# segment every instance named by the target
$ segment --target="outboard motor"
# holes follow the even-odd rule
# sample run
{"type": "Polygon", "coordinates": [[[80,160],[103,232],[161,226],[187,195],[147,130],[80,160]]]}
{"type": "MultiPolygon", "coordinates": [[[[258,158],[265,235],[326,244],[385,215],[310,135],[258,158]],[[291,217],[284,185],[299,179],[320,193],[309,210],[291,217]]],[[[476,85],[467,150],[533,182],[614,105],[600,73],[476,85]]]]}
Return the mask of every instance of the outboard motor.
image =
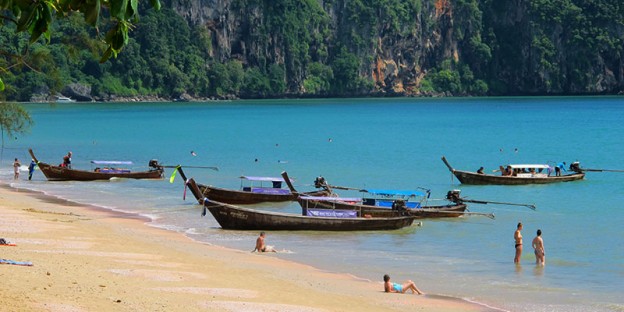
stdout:
{"type": "Polygon", "coordinates": [[[321,188],[326,186],[326,181],[324,177],[320,176],[315,179],[314,184],[316,188],[321,188]]]}
{"type": "Polygon", "coordinates": [[[580,162],[576,161],[572,163],[571,163],[569,167],[570,170],[579,173],[583,172],[582,171],[580,167],[580,162]]]}
{"type": "Polygon", "coordinates": [[[392,204],[392,210],[397,211],[404,211],[407,209],[406,206],[405,200],[399,199],[397,200],[395,200],[392,204]]]}
{"type": "Polygon", "coordinates": [[[446,199],[452,202],[456,203],[460,203],[461,202],[461,198],[460,195],[461,191],[459,190],[451,190],[447,192],[446,199]]]}
{"type": "Polygon", "coordinates": [[[153,159],[149,161],[148,166],[157,170],[162,169],[162,167],[158,162],[158,160],[154,159],[153,159]]]}

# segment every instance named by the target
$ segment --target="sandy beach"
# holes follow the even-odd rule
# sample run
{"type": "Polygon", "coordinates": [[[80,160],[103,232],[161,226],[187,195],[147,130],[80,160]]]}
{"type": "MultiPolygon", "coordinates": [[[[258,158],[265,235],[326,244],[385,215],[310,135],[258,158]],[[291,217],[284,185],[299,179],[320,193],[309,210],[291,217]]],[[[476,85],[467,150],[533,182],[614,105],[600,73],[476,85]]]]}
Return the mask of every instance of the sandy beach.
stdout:
{"type": "MultiPolygon", "coordinates": [[[[32,262],[33,266],[0,265],[0,305],[3,311],[376,311],[384,310],[413,311],[486,311],[484,307],[463,301],[434,295],[390,294],[384,293],[382,280],[376,281],[361,280],[345,274],[329,273],[304,265],[280,259],[279,253],[261,254],[229,249],[195,242],[181,234],[152,227],[146,224],[147,220],[136,216],[81,205],[2,184],[0,188],[0,237],[18,246],[0,246],[1,259],[32,262]]],[[[427,285],[421,285],[416,281],[420,289],[427,293],[427,285]]],[[[411,277],[394,277],[396,283],[411,277]]],[[[250,251],[255,242],[249,241],[250,251]]]]}

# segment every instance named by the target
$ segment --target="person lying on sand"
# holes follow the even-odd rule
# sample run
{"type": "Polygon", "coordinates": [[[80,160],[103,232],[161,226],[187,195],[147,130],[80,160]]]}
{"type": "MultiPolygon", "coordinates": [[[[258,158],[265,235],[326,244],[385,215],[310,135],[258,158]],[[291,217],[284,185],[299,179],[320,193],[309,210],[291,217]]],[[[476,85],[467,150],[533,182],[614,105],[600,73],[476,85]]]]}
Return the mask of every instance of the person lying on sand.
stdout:
{"type": "Polygon", "coordinates": [[[392,283],[390,280],[390,276],[386,274],[383,278],[384,280],[384,286],[385,292],[398,293],[405,293],[408,289],[413,291],[412,292],[412,293],[416,293],[420,295],[424,294],[423,292],[418,289],[413,281],[409,280],[404,283],[405,284],[392,283]]]}

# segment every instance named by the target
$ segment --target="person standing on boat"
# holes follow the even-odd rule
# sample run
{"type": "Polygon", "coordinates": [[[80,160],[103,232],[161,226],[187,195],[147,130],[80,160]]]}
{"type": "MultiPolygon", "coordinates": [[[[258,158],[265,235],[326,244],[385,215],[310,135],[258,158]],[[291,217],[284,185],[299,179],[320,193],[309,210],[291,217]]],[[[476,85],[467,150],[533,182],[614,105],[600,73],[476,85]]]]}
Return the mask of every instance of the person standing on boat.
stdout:
{"type": "Polygon", "coordinates": [[[484,167],[480,167],[477,171],[478,174],[484,174],[484,167]]]}
{"type": "Polygon", "coordinates": [[[14,169],[14,178],[16,181],[19,177],[19,170],[21,166],[21,164],[18,159],[19,158],[15,158],[14,161],[14,165],[13,163],[14,169]]]}
{"type": "Polygon", "coordinates": [[[67,167],[65,168],[71,169],[71,161],[72,153],[70,150],[67,155],[63,157],[63,160],[62,167],[67,167]]]}
{"type": "Polygon", "coordinates": [[[28,170],[29,174],[28,176],[28,180],[31,180],[36,166],[37,165],[33,158],[32,160],[31,158],[31,163],[29,165],[28,170]]]}
{"type": "Polygon", "coordinates": [[[519,264],[522,252],[522,236],[521,231],[523,227],[522,223],[520,221],[517,226],[517,229],[514,234],[515,248],[515,254],[514,263],[519,264]]]}
{"type": "Polygon", "coordinates": [[[258,251],[259,252],[278,252],[271,246],[269,246],[265,245],[265,236],[266,236],[265,232],[261,232],[259,236],[256,241],[256,245],[254,250],[252,252],[258,251]]]}
{"type": "Polygon", "coordinates": [[[423,292],[418,289],[413,281],[409,280],[404,283],[404,284],[393,283],[390,281],[390,277],[387,273],[383,276],[384,282],[384,288],[385,292],[396,293],[404,293],[408,290],[412,290],[412,293],[416,293],[422,296],[423,292]]]}
{"type": "Polygon", "coordinates": [[[533,239],[532,244],[533,249],[534,247],[534,251],[536,259],[536,264],[539,266],[544,266],[545,264],[545,253],[543,240],[541,236],[542,233],[540,228],[537,231],[537,236],[533,239]]]}
{"type": "Polygon", "coordinates": [[[555,168],[555,172],[556,176],[561,176],[561,170],[568,172],[567,171],[565,168],[566,164],[565,162],[560,162],[562,163],[558,163],[555,168]]]}

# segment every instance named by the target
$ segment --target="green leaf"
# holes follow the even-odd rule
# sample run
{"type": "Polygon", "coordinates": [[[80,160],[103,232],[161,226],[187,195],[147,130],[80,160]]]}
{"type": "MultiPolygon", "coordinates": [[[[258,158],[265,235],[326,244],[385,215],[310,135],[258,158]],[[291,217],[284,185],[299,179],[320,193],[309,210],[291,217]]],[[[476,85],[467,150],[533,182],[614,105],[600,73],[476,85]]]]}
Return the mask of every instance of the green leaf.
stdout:
{"type": "Polygon", "coordinates": [[[50,7],[45,3],[39,3],[33,10],[33,19],[30,24],[28,30],[30,34],[30,42],[33,43],[38,40],[41,35],[44,34],[46,39],[49,43],[50,36],[49,31],[49,25],[52,19],[50,7]]]}
{"type": "Polygon", "coordinates": [[[19,32],[24,31],[30,28],[31,25],[35,16],[36,12],[35,8],[29,6],[28,10],[21,9],[20,17],[17,24],[17,31],[19,32]]]}
{"type": "Polygon", "coordinates": [[[4,9],[3,10],[8,8],[12,3],[12,1],[8,0],[0,0],[0,9],[4,9]]]}
{"type": "Polygon", "coordinates": [[[138,0],[130,0],[128,3],[128,8],[126,12],[126,19],[128,20],[136,16],[138,12],[138,0]]]}
{"type": "Polygon", "coordinates": [[[150,0],[150,4],[153,5],[151,6],[157,10],[160,10],[161,6],[160,1],[158,0],[150,0]]]}
{"type": "Polygon", "coordinates": [[[4,91],[5,90],[5,86],[4,83],[0,77],[0,91],[4,91]]]}
{"type": "Polygon", "coordinates": [[[43,3],[41,8],[42,12],[42,16],[46,23],[46,25],[49,25],[52,21],[52,10],[49,3],[43,3]]]}
{"type": "Polygon", "coordinates": [[[116,18],[120,20],[123,20],[126,14],[126,10],[128,6],[128,0],[111,0],[110,3],[110,8],[111,16],[116,18]]]}
{"type": "Polygon", "coordinates": [[[117,54],[113,51],[111,47],[109,45],[109,47],[105,52],[100,60],[100,63],[105,63],[110,57],[114,55],[116,57],[117,54]]]}
{"type": "Polygon", "coordinates": [[[32,1],[26,0],[14,0],[13,2],[15,6],[16,6],[21,10],[25,10],[29,8],[31,8],[31,6],[33,3],[32,1]]]}
{"type": "Polygon", "coordinates": [[[66,0],[71,10],[82,10],[82,7],[85,3],[85,1],[81,0],[66,0]]]}
{"type": "Polygon", "coordinates": [[[95,26],[99,23],[100,9],[100,0],[93,0],[91,1],[86,1],[84,4],[84,11],[85,21],[89,24],[93,26],[95,26]]]}

